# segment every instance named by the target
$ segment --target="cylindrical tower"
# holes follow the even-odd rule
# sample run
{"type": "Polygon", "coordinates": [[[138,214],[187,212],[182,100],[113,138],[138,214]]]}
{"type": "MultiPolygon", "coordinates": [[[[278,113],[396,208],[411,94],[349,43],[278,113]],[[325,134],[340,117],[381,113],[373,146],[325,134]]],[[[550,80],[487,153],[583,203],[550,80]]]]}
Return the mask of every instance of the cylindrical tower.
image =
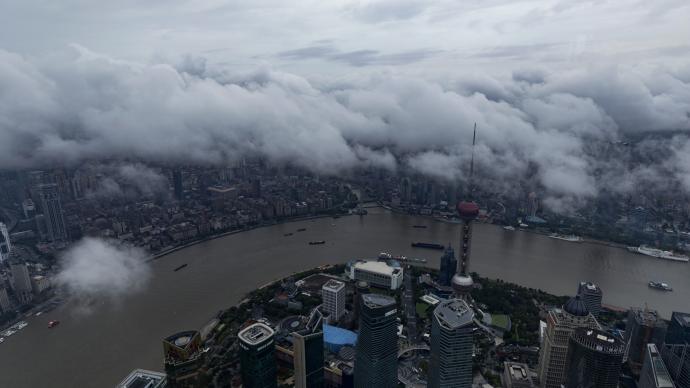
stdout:
{"type": "Polygon", "coordinates": [[[471,290],[473,286],[473,281],[469,269],[471,249],[472,228],[472,224],[479,214],[479,207],[475,202],[467,201],[462,201],[457,205],[457,209],[462,222],[461,227],[458,264],[456,273],[452,280],[452,286],[457,296],[462,297],[466,296],[471,290]]]}

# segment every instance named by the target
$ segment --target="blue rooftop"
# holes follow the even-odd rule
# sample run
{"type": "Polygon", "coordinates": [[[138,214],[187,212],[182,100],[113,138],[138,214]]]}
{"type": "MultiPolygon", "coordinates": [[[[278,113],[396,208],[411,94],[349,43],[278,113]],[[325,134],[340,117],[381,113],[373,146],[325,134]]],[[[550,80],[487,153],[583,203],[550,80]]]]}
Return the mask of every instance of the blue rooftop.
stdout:
{"type": "Polygon", "coordinates": [[[324,341],[324,345],[332,352],[337,353],[343,345],[347,345],[354,346],[357,341],[357,334],[351,331],[334,326],[323,324],[324,341]]]}

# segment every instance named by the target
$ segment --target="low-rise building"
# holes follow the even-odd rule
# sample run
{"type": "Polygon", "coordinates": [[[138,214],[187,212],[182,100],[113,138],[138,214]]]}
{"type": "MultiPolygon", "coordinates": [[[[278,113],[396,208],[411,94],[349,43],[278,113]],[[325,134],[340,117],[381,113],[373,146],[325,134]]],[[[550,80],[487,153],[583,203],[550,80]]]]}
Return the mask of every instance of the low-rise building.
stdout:
{"type": "Polygon", "coordinates": [[[506,388],[530,388],[535,387],[530,376],[528,367],[526,364],[511,362],[504,362],[504,381],[506,388]]]}
{"type": "Polygon", "coordinates": [[[397,289],[402,285],[403,277],[403,268],[379,261],[368,261],[360,260],[350,265],[350,278],[357,281],[367,281],[370,285],[393,290],[397,289]]]}

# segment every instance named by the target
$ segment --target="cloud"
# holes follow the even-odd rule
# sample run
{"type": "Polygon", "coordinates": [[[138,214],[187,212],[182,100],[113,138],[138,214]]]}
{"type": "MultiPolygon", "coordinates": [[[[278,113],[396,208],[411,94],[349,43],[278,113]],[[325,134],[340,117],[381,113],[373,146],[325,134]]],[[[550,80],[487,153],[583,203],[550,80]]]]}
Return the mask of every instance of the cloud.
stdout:
{"type": "Polygon", "coordinates": [[[169,194],[168,185],[168,179],[159,171],[142,163],[112,162],[108,163],[91,164],[84,166],[77,170],[77,174],[82,171],[88,171],[90,175],[101,178],[93,189],[85,191],[87,196],[103,199],[109,199],[121,197],[128,198],[138,198],[142,197],[150,198],[156,196],[164,196],[169,194]]]}
{"type": "MultiPolygon", "coordinates": [[[[259,156],[279,164],[289,164],[324,174],[334,174],[360,167],[378,167],[393,171],[414,172],[448,182],[465,179],[474,122],[478,124],[477,180],[492,190],[509,191],[512,185],[530,185],[555,207],[581,203],[597,196],[602,191],[629,192],[655,175],[688,192],[686,146],[690,130],[690,86],[687,68],[608,66],[554,72],[544,68],[523,68],[507,78],[480,73],[445,76],[442,80],[387,71],[355,74],[346,79],[320,78],[316,81],[264,66],[248,72],[231,71],[191,56],[175,65],[126,62],[79,48],[48,61],[32,60],[0,50],[0,168],[23,168],[121,160],[161,163],[226,164],[245,156],[259,156]]],[[[138,190],[167,186],[158,173],[135,162],[107,167],[114,169],[115,182],[107,182],[106,189],[114,191],[128,187],[138,190]]],[[[306,52],[285,55],[325,55],[306,52]]]]}
{"type": "Polygon", "coordinates": [[[277,57],[287,59],[297,60],[316,59],[321,59],[344,63],[349,65],[358,67],[365,66],[375,66],[403,65],[422,61],[441,53],[441,50],[423,49],[411,50],[392,53],[383,53],[378,50],[367,49],[351,51],[341,51],[330,45],[319,44],[319,45],[305,47],[291,50],[283,51],[277,54],[277,57]]]}
{"type": "Polygon", "coordinates": [[[105,297],[115,299],[140,291],[144,288],[150,276],[150,270],[146,262],[147,255],[144,251],[138,248],[123,244],[117,241],[92,238],[84,238],[75,244],[60,257],[62,269],[56,277],[57,283],[66,287],[75,297],[85,299],[105,297]]]}

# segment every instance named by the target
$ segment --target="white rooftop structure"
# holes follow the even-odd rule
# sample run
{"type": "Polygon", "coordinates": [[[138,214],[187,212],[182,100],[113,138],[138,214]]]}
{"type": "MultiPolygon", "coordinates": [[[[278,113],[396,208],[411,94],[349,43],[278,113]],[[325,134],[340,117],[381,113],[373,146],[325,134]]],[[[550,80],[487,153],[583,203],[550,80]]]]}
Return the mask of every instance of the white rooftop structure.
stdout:
{"type": "Polygon", "coordinates": [[[370,285],[380,287],[396,290],[402,285],[403,277],[403,269],[398,266],[389,265],[388,263],[380,261],[367,261],[361,260],[352,264],[350,268],[350,277],[354,280],[360,280],[367,281],[370,285]]]}
{"type": "Polygon", "coordinates": [[[264,342],[272,338],[274,332],[272,328],[267,325],[263,323],[255,323],[238,332],[238,336],[240,340],[249,345],[255,346],[264,342]]]}

